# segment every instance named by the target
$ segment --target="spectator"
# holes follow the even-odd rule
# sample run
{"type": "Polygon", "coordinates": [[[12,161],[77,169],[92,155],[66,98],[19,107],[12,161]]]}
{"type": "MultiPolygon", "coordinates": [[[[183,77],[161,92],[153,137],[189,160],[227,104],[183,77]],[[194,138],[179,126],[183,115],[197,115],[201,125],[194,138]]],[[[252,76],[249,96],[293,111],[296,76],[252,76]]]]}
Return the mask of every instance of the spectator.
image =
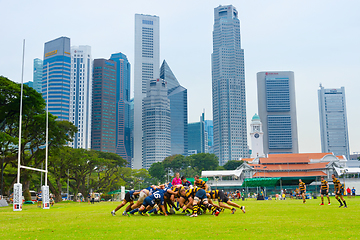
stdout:
{"type": "Polygon", "coordinates": [[[352,191],[352,195],[354,199],[355,197],[356,191],[354,187],[353,187],[351,191],[352,191]]]}
{"type": "Polygon", "coordinates": [[[175,176],[172,181],[173,182],[171,182],[173,186],[177,185],[181,185],[182,184],[182,180],[180,179],[180,175],[178,171],[175,175],[175,176]]]}
{"type": "Polygon", "coordinates": [[[93,191],[91,194],[91,203],[94,204],[95,198],[95,194],[93,191]]]}
{"type": "Polygon", "coordinates": [[[345,190],[347,191],[348,198],[351,198],[351,189],[349,187],[345,190]]]}

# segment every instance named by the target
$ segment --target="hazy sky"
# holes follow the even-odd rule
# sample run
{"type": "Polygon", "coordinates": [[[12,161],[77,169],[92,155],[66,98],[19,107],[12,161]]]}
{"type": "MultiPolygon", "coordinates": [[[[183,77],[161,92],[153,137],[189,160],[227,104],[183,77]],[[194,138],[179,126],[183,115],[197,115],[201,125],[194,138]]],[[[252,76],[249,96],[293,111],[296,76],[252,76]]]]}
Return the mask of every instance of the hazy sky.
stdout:
{"type": "Polygon", "coordinates": [[[360,102],[359,98],[360,82],[359,72],[360,66],[360,1],[310,0],[295,1],[283,0],[220,1],[204,0],[193,0],[171,1],[167,0],[139,1],[108,0],[98,1],[91,0],[83,1],[69,0],[53,1],[10,1],[0,0],[1,19],[0,24],[1,41],[0,48],[0,74],[20,83],[21,75],[22,41],[26,38],[25,69],[24,81],[32,80],[33,58],[43,58],[43,48],[45,42],[61,36],[71,37],[71,45],[91,45],[93,58],[109,58],[113,52],[122,52],[127,55],[133,70],[134,56],[134,18],[135,12],[160,16],[160,51],[161,61],[165,59],[181,84],[188,89],[188,102],[189,122],[199,121],[200,115],[205,108],[206,119],[212,119],[211,64],[213,17],[213,9],[219,5],[233,4],[237,8],[241,25],[241,33],[242,47],[245,53],[246,90],[248,129],[252,117],[257,111],[256,73],[260,71],[275,71],[286,70],[295,72],[296,97],[299,144],[300,152],[321,152],[320,141],[317,90],[320,82],[326,88],[345,87],[350,144],[350,152],[360,152],[360,102]]]}

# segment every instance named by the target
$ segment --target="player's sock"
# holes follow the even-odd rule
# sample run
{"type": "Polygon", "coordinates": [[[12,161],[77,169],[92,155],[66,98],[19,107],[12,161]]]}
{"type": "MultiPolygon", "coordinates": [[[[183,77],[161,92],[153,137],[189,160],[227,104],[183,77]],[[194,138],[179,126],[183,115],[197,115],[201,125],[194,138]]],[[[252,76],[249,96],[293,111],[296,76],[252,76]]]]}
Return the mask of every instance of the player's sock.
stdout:
{"type": "Polygon", "coordinates": [[[343,202],[345,206],[346,207],[347,207],[345,199],[343,202]]]}
{"type": "Polygon", "coordinates": [[[156,211],[156,208],[154,208],[148,212],[150,214],[156,211]]]}
{"type": "Polygon", "coordinates": [[[133,214],[139,211],[139,209],[137,207],[135,210],[134,208],[131,212],[130,210],[130,214],[133,214]]]}
{"type": "Polygon", "coordinates": [[[338,199],[338,201],[340,204],[341,207],[343,205],[340,199],[338,199]]]}
{"type": "Polygon", "coordinates": [[[193,214],[197,214],[198,212],[199,206],[197,205],[193,205],[193,214]]]}

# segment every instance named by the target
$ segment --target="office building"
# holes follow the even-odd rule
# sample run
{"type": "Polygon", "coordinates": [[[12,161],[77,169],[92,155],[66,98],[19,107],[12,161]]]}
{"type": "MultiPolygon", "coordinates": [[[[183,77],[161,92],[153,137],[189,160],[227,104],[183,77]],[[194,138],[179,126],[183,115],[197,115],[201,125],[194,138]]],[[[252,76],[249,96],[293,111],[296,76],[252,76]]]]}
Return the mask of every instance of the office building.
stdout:
{"type": "Polygon", "coordinates": [[[168,90],[168,97],[170,101],[171,121],[171,155],[180,154],[187,156],[188,150],[188,126],[187,103],[187,89],[180,85],[178,81],[165,60],[164,60],[160,69],[160,78],[165,80],[167,84],[168,90]]]}
{"type": "Polygon", "coordinates": [[[257,85],[258,107],[259,116],[262,122],[262,128],[264,133],[263,138],[264,143],[263,148],[265,154],[298,153],[298,141],[297,126],[296,107],[295,92],[294,73],[290,71],[278,71],[274,72],[261,72],[257,73],[257,85]]]}
{"type": "Polygon", "coordinates": [[[136,14],[135,17],[135,51],[134,74],[134,157],[132,166],[136,169],[142,168],[142,162],[143,150],[142,141],[143,137],[142,126],[142,101],[146,94],[146,87],[148,82],[152,79],[159,78],[160,57],[159,46],[159,17],[150,15],[136,14]]]}
{"type": "Polygon", "coordinates": [[[71,65],[70,42],[70,38],[66,37],[61,37],[54,40],[45,43],[44,50],[43,72],[42,81],[42,94],[46,102],[48,95],[48,108],[50,113],[57,116],[57,120],[64,120],[69,121],[70,95],[70,83],[71,65]],[[49,89],[47,89],[47,84],[48,82],[49,89]]]}
{"type": "Polygon", "coordinates": [[[189,145],[188,153],[189,155],[197,153],[206,153],[207,147],[207,138],[208,136],[206,131],[205,130],[205,126],[204,113],[200,116],[200,120],[199,122],[191,123],[188,124],[188,147],[189,145]]]}
{"type": "Polygon", "coordinates": [[[147,92],[146,96],[143,100],[143,146],[143,168],[148,169],[154,163],[163,161],[167,157],[171,155],[171,143],[170,110],[170,101],[167,95],[168,90],[165,80],[159,78],[148,81],[147,88],[147,92]]]}
{"type": "Polygon", "coordinates": [[[71,71],[70,94],[70,104],[69,121],[73,123],[78,129],[73,141],[68,144],[74,148],[78,148],[91,149],[91,119],[92,101],[91,103],[92,95],[92,62],[91,47],[83,45],[84,46],[71,46],[71,71]]]}
{"type": "Polygon", "coordinates": [[[131,66],[128,60],[126,55],[122,53],[116,53],[111,55],[110,59],[117,63],[116,76],[116,140],[116,153],[128,162],[129,166],[131,165],[131,141],[130,136],[131,132],[130,121],[130,76],[131,66]]]}
{"type": "Polygon", "coordinates": [[[33,88],[35,87],[32,85],[34,85],[32,81],[29,81],[22,84],[26,85],[30,87],[33,88]]]}
{"type": "Polygon", "coordinates": [[[206,153],[213,153],[213,120],[205,120],[205,130],[207,134],[207,140],[208,144],[207,145],[207,149],[206,153]]]}
{"type": "Polygon", "coordinates": [[[40,58],[35,58],[33,62],[33,87],[37,92],[42,93],[42,87],[43,69],[43,60],[39,59],[40,58]]]}
{"type": "Polygon", "coordinates": [[[91,148],[99,151],[116,153],[116,150],[116,111],[116,74],[117,64],[115,61],[103,59],[95,59],[93,62],[93,86],[92,109],[91,142],[91,148]]]}
{"type": "Polygon", "coordinates": [[[347,121],[346,105],[345,96],[345,91],[344,87],[338,88],[332,88],[326,89],[321,85],[318,91],[319,113],[320,124],[321,146],[321,150],[323,153],[330,152],[337,156],[342,155],[349,159],[350,155],[349,148],[349,141],[347,121]]]}
{"type": "Polygon", "coordinates": [[[224,165],[229,160],[237,160],[249,156],[248,150],[247,139],[246,108],[244,61],[244,51],[241,47],[240,30],[240,22],[238,18],[238,13],[235,7],[231,5],[221,6],[214,9],[213,43],[212,64],[212,86],[213,108],[214,153],[218,156],[220,166],[224,165]]]}

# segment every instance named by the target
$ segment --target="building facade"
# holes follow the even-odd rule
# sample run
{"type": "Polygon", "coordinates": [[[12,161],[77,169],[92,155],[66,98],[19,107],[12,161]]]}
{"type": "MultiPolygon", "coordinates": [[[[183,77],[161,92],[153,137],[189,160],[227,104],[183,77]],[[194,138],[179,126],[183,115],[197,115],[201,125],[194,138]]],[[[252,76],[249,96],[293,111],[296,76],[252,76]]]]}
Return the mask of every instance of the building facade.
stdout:
{"type": "Polygon", "coordinates": [[[92,101],[91,103],[92,95],[92,66],[91,47],[83,45],[84,46],[71,46],[71,71],[70,94],[70,104],[69,121],[73,123],[78,129],[78,131],[75,135],[73,141],[68,144],[74,148],[78,148],[91,149],[91,119],[92,101]]]}
{"type": "Polygon", "coordinates": [[[187,89],[180,85],[178,81],[165,60],[164,60],[160,69],[160,78],[165,80],[167,84],[168,90],[168,97],[170,101],[171,121],[171,155],[180,154],[186,156],[188,152],[188,125],[187,102],[187,89]]]}
{"type": "Polygon", "coordinates": [[[279,71],[275,72],[261,72],[257,73],[257,85],[258,107],[259,116],[262,121],[262,125],[264,133],[264,154],[296,153],[299,153],[298,146],[297,121],[296,112],[295,87],[294,78],[294,73],[290,71],[279,71]]]}
{"type": "Polygon", "coordinates": [[[70,42],[70,38],[65,37],[61,37],[54,40],[45,43],[44,50],[43,72],[42,79],[42,95],[46,102],[48,96],[48,108],[50,113],[57,116],[57,120],[64,120],[69,121],[70,97],[70,85],[71,63],[70,42]],[[49,88],[47,90],[47,82],[49,88]]]}
{"type": "Polygon", "coordinates": [[[237,160],[249,156],[247,141],[246,106],[244,63],[244,51],[241,47],[240,30],[240,22],[238,18],[238,13],[235,7],[231,5],[221,6],[214,9],[213,47],[212,60],[212,86],[213,108],[214,153],[218,156],[220,165],[224,165],[229,160],[237,160]]]}
{"type": "Polygon", "coordinates": [[[134,157],[132,165],[134,169],[138,169],[142,168],[143,156],[143,150],[142,141],[143,137],[142,126],[143,124],[142,119],[142,101],[146,94],[146,88],[147,84],[151,79],[155,79],[159,77],[160,58],[159,41],[159,17],[150,15],[136,14],[135,17],[135,51],[134,74],[134,157]]]}
{"type": "Polygon", "coordinates": [[[95,59],[93,62],[93,72],[92,109],[91,142],[91,148],[99,151],[116,153],[116,88],[116,74],[117,64],[115,61],[103,59],[95,59]]]}
{"type": "Polygon", "coordinates": [[[42,86],[43,68],[43,60],[39,59],[40,58],[35,58],[33,62],[33,87],[37,92],[42,93],[42,86]]]}
{"type": "Polygon", "coordinates": [[[116,153],[128,162],[129,166],[131,166],[131,141],[130,136],[131,132],[130,119],[130,78],[131,66],[128,60],[126,55],[122,53],[116,53],[111,55],[110,59],[117,63],[116,76],[116,140],[116,153]]]}
{"type": "Polygon", "coordinates": [[[213,120],[205,120],[205,130],[207,134],[208,140],[207,139],[208,144],[207,145],[207,149],[206,153],[214,153],[213,150],[213,120]]]}
{"type": "Polygon", "coordinates": [[[349,147],[349,141],[347,121],[346,105],[345,96],[345,91],[344,87],[338,88],[325,89],[321,84],[318,91],[319,113],[320,124],[321,146],[322,152],[331,152],[336,155],[344,155],[348,160],[350,156],[349,147]]]}
{"type": "Polygon", "coordinates": [[[171,148],[170,105],[170,101],[167,95],[168,91],[166,81],[160,78],[148,81],[147,88],[147,92],[146,96],[143,100],[143,146],[143,168],[148,169],[154,163],[163,161],[167,157],[171,155],[171,148]]]}
{"type": "Polygon", "coordinates": [[[199,153],[206,153],[207,151],[207,145],[208,143],[207,138],[208,136],[206,131],[205,130],[205,122],[204,117],[205,119],[204,112],[200,117],[200,122],[190,123],[188,125],[188,142],[189,146],[188,153],[189,155],[199,153]]]}

